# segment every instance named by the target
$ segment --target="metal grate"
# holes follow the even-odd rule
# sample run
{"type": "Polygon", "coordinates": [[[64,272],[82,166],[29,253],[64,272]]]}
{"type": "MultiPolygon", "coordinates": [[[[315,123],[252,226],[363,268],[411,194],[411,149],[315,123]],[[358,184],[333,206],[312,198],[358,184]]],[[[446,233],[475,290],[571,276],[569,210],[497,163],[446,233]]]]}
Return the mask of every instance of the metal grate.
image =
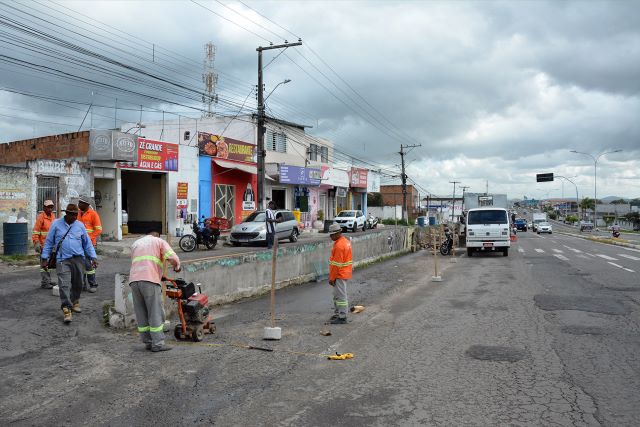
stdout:
{"type": "Polygon", "coordinates": [[[216,184],[215,187],[214,216],[229,219],[230,224],[234,224],[235,191],[235,186],[229,185],[216,184]]]}
{"type": "Polygon", "coordinates": [[[45,200],[52,200],[55,204],[53,212],[57,215],[59,210],[59,178],[55,177],[37,176],[37,210],[39,211],[43,209],[43,205],[45,200]]]}

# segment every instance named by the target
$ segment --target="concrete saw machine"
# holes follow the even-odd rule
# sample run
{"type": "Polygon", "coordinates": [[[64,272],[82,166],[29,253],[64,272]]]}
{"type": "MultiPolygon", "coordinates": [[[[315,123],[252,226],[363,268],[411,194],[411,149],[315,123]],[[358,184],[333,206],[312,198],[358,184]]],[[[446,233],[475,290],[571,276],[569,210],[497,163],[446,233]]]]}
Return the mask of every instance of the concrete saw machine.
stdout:
{"type": "Polygon", "coordinates": [[[178,314],[180,322],[174,327],[174,335],[177,340],[191,340],[197,342],[204,340],[205,333],[213,334],[216,330],[216,326],[210,313],[208,302],[208,296],[201,293],[200,285],[195,285],[180,278],[174,279],[163,277],[162,279],[167,285],[166,296],[176,301],[178,309],[178,314]]]}

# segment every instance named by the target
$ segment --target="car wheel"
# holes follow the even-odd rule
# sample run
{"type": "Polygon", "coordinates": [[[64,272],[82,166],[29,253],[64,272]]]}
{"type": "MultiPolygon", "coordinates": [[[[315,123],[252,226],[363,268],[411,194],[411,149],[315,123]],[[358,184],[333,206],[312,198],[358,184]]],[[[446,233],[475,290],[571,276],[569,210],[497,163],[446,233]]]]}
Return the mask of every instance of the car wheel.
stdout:
{"type": "Polygon", "coordinates": [[[467,248],[467,255],[468,257],[472,257],[473,255],[473,249],[471,248],[467,248]]]}
{"type": "Polygon", "coordinates": [[[363,224],[362,229],[363,233],[366,229],[366,220],[363,224]]]}
{"type": "Polygon", "coordinates": [[[357,222],[354,222],[352,230],[353,232],[357,232],[357,222]]]}
{"type": "Polygon", "coordinates": [[[233,241],[231,242],[234,247],[236,247],[240,246],[240,242],[233,241]]]}
{"type": "Polygon", "coordinates": [[[298,231],[295,227],[294,229],[293,227],[292,232],[289,238],[290,242],[294,243],[297,242],[298,238],[298,231]]]}
{"type": "Polygon", "coordinates": [[[503,251],[503,256],[507,257],[509,253],[509,248],[504,248],[503,251]]]}

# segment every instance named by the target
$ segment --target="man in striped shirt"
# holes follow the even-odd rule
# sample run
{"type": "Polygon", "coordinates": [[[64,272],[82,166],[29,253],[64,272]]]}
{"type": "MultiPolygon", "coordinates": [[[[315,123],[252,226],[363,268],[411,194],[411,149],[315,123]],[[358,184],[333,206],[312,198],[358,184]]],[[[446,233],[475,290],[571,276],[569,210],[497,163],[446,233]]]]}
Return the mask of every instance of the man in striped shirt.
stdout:
{"type": "Polygon", "coordinates": [[[173,266],[175,272],[181,271],[180,260],[169,244],[160,238],[158,231],[151,231],[150,233],[134,242],[131,248],[131,255],[132,261],[130,271],[129,280],[132,291],[134,310],[141,338],[147,349],[156,352],[170,350],[169,346],[165,345],[163,328],[164,324],[164,313],[161,296],[161,284],[164,262],[169,261],[173,266]]]}

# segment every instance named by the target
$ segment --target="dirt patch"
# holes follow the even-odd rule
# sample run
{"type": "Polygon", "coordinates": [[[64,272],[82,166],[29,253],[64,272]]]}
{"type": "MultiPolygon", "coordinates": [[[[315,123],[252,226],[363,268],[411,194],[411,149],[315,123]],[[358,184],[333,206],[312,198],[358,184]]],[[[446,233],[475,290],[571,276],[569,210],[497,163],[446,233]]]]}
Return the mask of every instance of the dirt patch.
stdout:
{"type": "Polygon", "coordinates": [[[544,295],[540,294],[534,296],[534,300],[537,307],[545,311],[568,310],[575,310],[614,315],[624,315],[629,313],[629,309],[620,301],[616,299],[604,297],[597,298],[578,296],[544,295]]]}

